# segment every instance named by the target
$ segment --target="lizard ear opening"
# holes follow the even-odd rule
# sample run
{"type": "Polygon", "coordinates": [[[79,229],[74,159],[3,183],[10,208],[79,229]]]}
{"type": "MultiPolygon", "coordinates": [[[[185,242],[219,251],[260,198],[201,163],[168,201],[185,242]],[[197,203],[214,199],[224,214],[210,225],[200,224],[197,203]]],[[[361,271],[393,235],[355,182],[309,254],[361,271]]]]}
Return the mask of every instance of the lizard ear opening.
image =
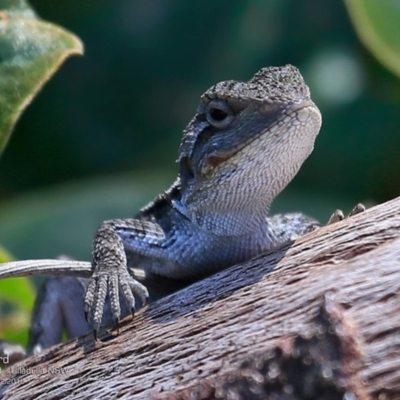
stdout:
{"type": "Polygon", "coordinates": [[[208,103],[205,111],[205,115],[208,122],[214,127],[219,129],[227,127],[232,121],[234,117],[233,111],[231,109],[225,101],[221,100],[214,99],[208,103]]]}

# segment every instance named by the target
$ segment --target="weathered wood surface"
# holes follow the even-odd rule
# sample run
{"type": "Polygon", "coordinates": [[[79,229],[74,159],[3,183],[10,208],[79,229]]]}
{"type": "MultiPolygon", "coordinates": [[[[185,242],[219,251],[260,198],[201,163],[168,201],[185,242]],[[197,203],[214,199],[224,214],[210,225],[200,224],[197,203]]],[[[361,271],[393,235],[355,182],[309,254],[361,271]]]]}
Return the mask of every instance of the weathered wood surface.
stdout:
{"type": "Polygon", "coordinates": [[[118,336],[104,333],[102,343],[94,343],[91,336],[81,338],[63,345],[57,346],[16,365],[0,374],[0,393],[4,399],[103,398],[119,398],[144,399],[164,393],[163,398],[169,398],[169,391],[177,393],[218,376],[226,376],[235,371],[245,358],[257,353],[266,352],[282,344],[282,338],[295,335],[307,335],[312,330],[323,299],[327,296],[342,309],[344,321],[354,327],[355,340],[359,345],[362,363],[359,375],[367,394],[376,399],[400,399],[400,197],[342,222],[322,228],[273,253],[264,255],[245,264],[228,269],[164,299],[137,313],[134,322],[129,319],[122,322],[118,336]]]}

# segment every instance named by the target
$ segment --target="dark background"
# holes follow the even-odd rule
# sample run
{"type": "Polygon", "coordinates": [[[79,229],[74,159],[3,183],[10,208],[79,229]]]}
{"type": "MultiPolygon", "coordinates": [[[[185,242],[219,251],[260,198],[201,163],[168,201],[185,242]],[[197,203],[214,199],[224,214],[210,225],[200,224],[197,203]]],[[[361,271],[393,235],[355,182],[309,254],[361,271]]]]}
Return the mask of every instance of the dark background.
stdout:
{"type": "Polygon", "coordinates": [[[348,210],[359,201],[372,205],[400,195],[400,108],[400,81],[376,61],[364,48],[356,36],[343,3],[336,0],[217,0],[190,1],[184,0],[90,0],[48,1],[38,0],[30,2],[42,18],[58,24],[78,35],[85,45],[85,56],[70,58],[24,113],[0,162],[0,242],[19,258],[52,258],[62,253],[81,258],[90,258],[91,238],[96,228],[103,219],[131,216],[157,193],[167,188],[178,170],[175,161],[182,130],[195,112],[199,97],[207,88],[218,81],[230,79],[247,80],[261,67],[291,63],[300,68],[323,115],[323,126],[314,151],[290,186],[274,203],[275,211],[304,211],[325,221],[336,207],[348,210]]]}

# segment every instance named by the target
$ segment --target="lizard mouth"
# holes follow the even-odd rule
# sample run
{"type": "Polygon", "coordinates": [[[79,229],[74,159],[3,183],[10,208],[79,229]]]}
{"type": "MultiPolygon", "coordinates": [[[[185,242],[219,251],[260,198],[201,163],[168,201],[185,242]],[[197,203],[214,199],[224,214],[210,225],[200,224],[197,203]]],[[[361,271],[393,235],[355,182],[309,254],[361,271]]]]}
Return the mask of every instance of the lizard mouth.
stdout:
{"type": "MultiPolygon", "coordinates": [[[[301,102],[293,104],[284,109],[282,116],[275,120],[264,128],[260,133],[231,150],[227,151],[219,151],[211,154],[206,158],[202,167],[202,172],[204,175],[208,175],[220,165],[234,156],[253,142],[259,138],[272,127],[276,125],[285,118],[290,117],[293,113],[298,113],[298,118],[302,123],[308,118],[310,113],[309,108],[317,110],[315,104],[310,100],[305,100],[301,102]]],[[[265,107],[261,106],[261,110],[265,112],[265,113],[270,112],[271,108],[266,102],[265,107]]]]}
{"type": "Polygon", "coordinates": [[[223,153],[221,152],[217,154],[211,154],[211,155],[207,157],[202,168],[202,172],[204,175],[208,175],[210,173],[217,167],[224,162],[235,155],[237,153],[243,148],[246,146],[240,146],[240,147],[231,152],[225,152],[223,153]]]}

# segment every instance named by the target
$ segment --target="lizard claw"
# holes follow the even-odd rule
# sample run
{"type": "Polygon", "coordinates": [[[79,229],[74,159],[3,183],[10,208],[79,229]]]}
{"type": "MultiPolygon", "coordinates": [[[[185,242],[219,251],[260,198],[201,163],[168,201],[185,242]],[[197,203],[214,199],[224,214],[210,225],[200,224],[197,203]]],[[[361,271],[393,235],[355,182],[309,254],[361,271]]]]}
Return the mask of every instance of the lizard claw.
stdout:
{"type": "Polygon", "coordinates": [[[366,208],[362,203],[358,203],[352,210],[349,214],[348,217],[350,217],[358,214],[365,211],[366,209],[366,208]]]}
{"type": "Polygon", "coordinates": [[[97,332],[101,324],[105,302],[108,293],[110,301],[112,315],[117,327],[121,316],[120,297],[120,292],[127,302],[131,310],[135,308],[135,300],[134,293],[138,296],[145,305],[148,296],[148,292],[145,286],[135,280],[128,272],[125,266],[118,267],[114,265],[111,267],[105,264],[97,264],[94,272],[87,288],[84,302],[85,306],[85,316],[90,317],[94,331],[95,339],[97,338],[97,332]]]}
{"type": "MultiPolygon", "coordinates": [[[[344,216],[342,210],[337,209],[331,216],[329,220],[328,221],[327,225],[338,222],[346,218],[344,216]]],[[[358,214],[362,212],[366,209],[364,205],[360,203],[358,203],[352,210],[348,215],[347,218],[351,217],[358,214]]]]}
{"type": "Polygon", "coordinates": [[[327,225],[329,225],[340,221],[344,219],[344,215],[342,210],[338,209],[334,211],[334,212],[329,219],[327,223],[327,225]]]}
{"type": "Polygon", "coordinates": [[[116,329],[117,333],[118,336],[119,334],[119,320],[120,319],[116,318],[114,320],[114,329],[116,329]]]}

